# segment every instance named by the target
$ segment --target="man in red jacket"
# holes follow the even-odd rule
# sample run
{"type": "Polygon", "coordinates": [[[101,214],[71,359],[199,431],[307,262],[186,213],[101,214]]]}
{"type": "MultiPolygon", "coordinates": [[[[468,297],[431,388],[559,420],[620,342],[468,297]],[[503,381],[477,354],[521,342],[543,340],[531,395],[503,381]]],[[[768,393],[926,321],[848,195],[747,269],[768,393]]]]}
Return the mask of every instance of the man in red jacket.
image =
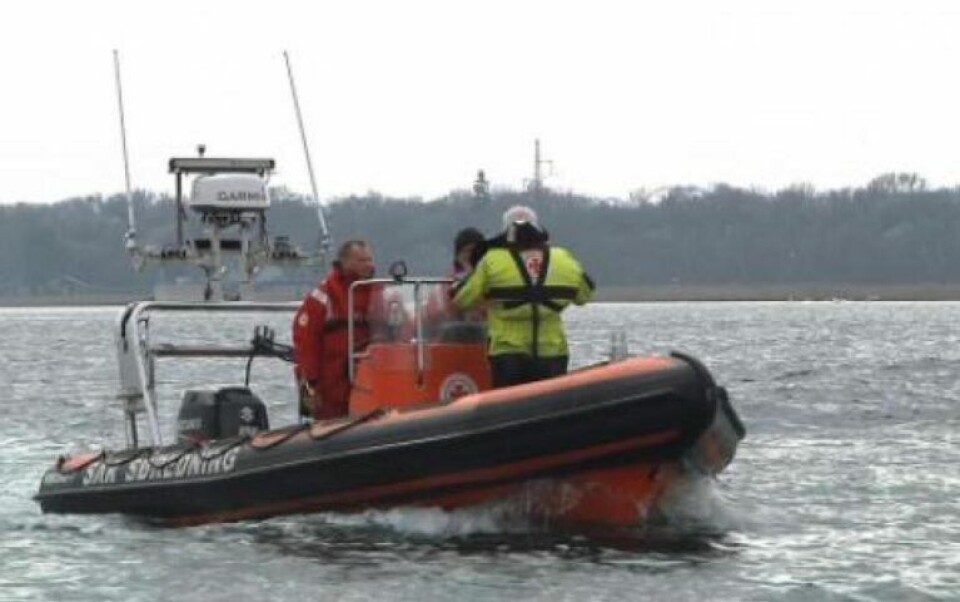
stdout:
{"type": "MultiPolygon", "coordinates": [[[[293,321],[293,340],[295,351],[295,372],[301,393],[300,415],[311,416],[317,421],[347,415],[350,392],[348,372],[348,292],[352,282],[373,277],[374,260],[372,247],[364,240],[351,240],[341,246],[332,269],[325,279],[306,296],[293,321]]],[[[370,325],[368,319],[371,299],[376,293],[371,286],[361,286],[354,289],[353,308],[355,350],[364,347],[370,340],[370,325]]]]}

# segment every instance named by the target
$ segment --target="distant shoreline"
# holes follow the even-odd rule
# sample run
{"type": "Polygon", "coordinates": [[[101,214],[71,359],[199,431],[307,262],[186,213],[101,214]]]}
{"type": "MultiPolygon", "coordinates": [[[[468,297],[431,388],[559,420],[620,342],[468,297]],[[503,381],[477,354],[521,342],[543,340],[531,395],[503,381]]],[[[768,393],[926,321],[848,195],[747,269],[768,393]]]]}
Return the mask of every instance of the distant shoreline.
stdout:
{"type": "MultiPolygon", "coordinates": [[[[664,302],[705,301],[825,301],[838,300],[863,301],[960,301],[960,284],[842,284],[809,283],[803,284],[658,285],[627,287],[602,287],[597,290],[596,302],[664,302]]],[[[98,293],[90,294],[37,295],[33,296],[0,296],[0,307],[116,306],[143,299],[134,293],[98,293]]],[[[266,301],[299,301],[286,295],[273,298],[268,293],[266,301]]]]}
{"type": "Polygon", "coordinates": [[[609,302],[705,301],[827,301],[838,300],[861,301],[949,301],[960,300],[960,283],[954,284],[929,283],[921,284],[844,284],[822,283],[791,283],[793,284],[658,285],[643,287],[609,287],[598,289],[597,300],[609,302]]]}

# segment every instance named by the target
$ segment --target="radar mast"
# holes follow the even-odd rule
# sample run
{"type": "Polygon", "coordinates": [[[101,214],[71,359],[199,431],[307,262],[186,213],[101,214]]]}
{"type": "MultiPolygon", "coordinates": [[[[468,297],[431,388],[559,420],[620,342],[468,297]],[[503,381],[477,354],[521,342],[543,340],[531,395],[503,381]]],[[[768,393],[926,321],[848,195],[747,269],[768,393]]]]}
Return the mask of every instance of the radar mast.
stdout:
{"type": "Polygon", "coordinates": [[[206,277],[202,293],[188,300],[218,301],[251,299],[257,273],[266,265],[322,268],[331,240],[325,217],[319,201],[288,56],[284,53],[311,182],[313,197],[319,220],[319,250],[307,254],[292,244],[287,236],[270,237],[267,231],[266,214],[271,205],[269,178],[277,167],[273,158],[206,157],[206,145],[198,144],[196,157],[174,157],[169,160],[168,169],[175,179],[175,241],[158,246],[140,244],[136,226],[127,147],[126,124],[120,73],[119,53],[114,49],[114,58],[128,210],[128,229],[125,239],[135,270],[139,271],[146,263],[189,264],[200,268],[206,277]],[[239,265],[239,291],[227,296],[223,284],[231,265],[239,265]],[[188,228],[192,221],[199,222],[201,233],[193,235],[197,228],[188,228]],[[190,186],[190,195],[185,195],[185,186],[190,186]]]}

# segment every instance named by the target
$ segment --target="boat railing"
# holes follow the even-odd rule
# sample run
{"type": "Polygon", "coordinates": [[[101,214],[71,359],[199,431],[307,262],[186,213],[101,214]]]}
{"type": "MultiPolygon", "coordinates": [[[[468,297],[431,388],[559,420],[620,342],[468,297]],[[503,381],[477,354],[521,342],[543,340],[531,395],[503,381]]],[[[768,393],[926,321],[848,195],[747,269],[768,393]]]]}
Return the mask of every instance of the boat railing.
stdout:
{"type": "Polygon", "coordinates": [[[153,344],[150,339],[150,316],[156,312],[208,314],[213,313],[294,313],[301,305],[297,302],[217,302],[194,303],[143,301],[130,304],[121,314],[116,325],[116,338],[120,387],[117,397],[122,401],[125,418],[125,430],[127,446],[139,447],[138,416],[144,414],[149,443],[154,446],[163,445],[155,378],[155,359],[171,357],[188,358],[239,358],[252,356],[258,352],[254,345],[180,344],[169,343],[153,344]]]}

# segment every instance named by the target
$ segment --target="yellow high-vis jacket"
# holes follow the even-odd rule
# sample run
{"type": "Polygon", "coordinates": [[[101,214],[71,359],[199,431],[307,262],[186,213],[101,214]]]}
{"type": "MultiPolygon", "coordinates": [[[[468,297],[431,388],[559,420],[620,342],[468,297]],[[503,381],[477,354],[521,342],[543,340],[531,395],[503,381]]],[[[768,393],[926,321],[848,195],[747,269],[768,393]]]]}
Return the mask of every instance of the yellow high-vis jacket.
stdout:
{"type": "Polygon", "coordinates": [[[462,310],[468,310],[484,302],[487,306],[490,342],[489,354],[493,356],[510,353],[522,353],[537,357],[552,357],[568,355],[568,346],[560,313],[571,303],[583,305],[593,297],[594,285],[574,256],[563,247],[545,246],[520,251],[507,247],[492,248],[488,251],[470,274],[453,289],[453,302],[462,310]]]}

